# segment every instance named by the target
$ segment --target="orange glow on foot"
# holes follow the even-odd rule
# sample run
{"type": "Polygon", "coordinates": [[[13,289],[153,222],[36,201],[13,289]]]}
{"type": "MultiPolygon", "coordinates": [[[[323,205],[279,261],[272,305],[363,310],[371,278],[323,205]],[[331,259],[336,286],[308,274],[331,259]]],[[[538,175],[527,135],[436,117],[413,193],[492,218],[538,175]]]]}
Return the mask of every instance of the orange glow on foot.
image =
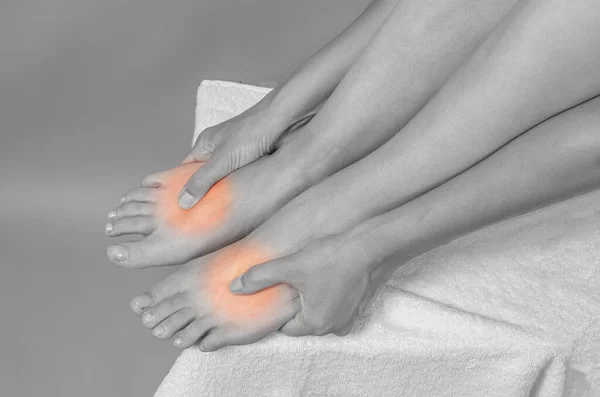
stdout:
{"type": "Polygon", "coordinates": [[[199,162],[181,165],[166,172],[167,176],[162,183],[161,194],[157,204],[157,213],[165,222],[169,226],[177,231],[191,234],[200,233],[210,230],[223,223],[227,217],[232,200],[232,190],[229,182],[226,178],[216,183],[200,201],[192,208],[188,210],[182,210],[178,204],[178,197],[187,180],[205,163],[199,162]]]}
{"type": "Polygon", "coordinates": [[[200,289],[205,295],[205,299],[209,300],[209,304],[221,321],[238,325],[249,324],[257,324],[257,322],[267,322],[272,318],[269,314],[281,309],[283,305],[291,300],[290,293],[290,287],[286,285],[277,285],[250,295],[237,295],[230,292],[229,287],[233,280],[253,266],[274,259],[265,249],[256,244],[238,243],[224,249],[215,256],[202,273],[200,289]]]}

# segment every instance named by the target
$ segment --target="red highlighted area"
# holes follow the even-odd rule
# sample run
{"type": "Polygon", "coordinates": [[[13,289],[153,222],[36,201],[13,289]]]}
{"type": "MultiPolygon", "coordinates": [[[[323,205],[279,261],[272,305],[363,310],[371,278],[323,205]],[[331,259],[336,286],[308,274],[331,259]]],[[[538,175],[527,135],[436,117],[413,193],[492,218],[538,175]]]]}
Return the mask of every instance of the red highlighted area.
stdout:
{"type": "Polygon", "coordinates": [[[230,183],[226,178],[216,183],[200,201],[192,208],[188,210],[182,210],[178,205],[178,197],[187,180],[205,163],[197,162],[182,165],[165,172],[165,176],[161,182],[162,186],[160,197],[157,204],[157,212],[161,219],[170,227],[180,232],[191,234],[201,233],[213,229],[224,222],[228,215],[233,198],[230,183]]]}
{"type": "Polygon", "coordinates": [[[255,265],[269,261],[274,258],[263,248],[256,244],[238,243],[224,249],[215,255],[201,274],[200,284],[200,290],[204,292],[205,299],[209,300],[209,304],[221,321],[240,325],[267,322],[272,318],[271,314],[278,311],[291,300],[291,288],[283,284],[274,286],[250,295],[237,295],[230,292],[229,288],[231,281],[255,265]]]}

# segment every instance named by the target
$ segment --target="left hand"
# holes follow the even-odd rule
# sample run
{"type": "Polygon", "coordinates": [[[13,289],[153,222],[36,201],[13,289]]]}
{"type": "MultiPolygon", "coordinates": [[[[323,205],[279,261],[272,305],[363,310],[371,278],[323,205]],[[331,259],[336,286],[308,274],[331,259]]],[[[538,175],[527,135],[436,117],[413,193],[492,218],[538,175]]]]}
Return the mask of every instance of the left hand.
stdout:
{"type": "Polygon", "coordinates": [[[284,283],[294,287],[300,295],[301,308],[294,318],[281,328],[281,332],[289,336],[322,335],[333,333],[339,336],[347,335],[351,330],[353,325],[377,291],[387,280],[391,273],[378,266],[381,262],[380,258],[371,256],[353,241],[340,235],[317,240],[294,254],[268,262],[254,266],[231,283],[231,292],[239,294],[250,294],[274,285],[284,283]]]}

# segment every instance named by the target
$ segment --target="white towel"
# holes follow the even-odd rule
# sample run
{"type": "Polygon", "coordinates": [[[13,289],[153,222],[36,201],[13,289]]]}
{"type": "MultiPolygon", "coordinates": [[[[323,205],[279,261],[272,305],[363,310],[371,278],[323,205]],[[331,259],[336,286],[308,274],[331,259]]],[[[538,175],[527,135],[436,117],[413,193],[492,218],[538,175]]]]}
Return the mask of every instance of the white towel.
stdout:
{"type": "MultiPolygon", "coordinates": [[[[156,392],[156,397],[231,396],[474,396],[480,397],[538,396],[600,396],[600,190],[487,228],[440,247],[408,263],[398,270],[356,331],[343,339],[335,336],[292,338],[277,334],[253,345],[228,347],[214,353],[203,353],[192,347],[182,353],[156,392]]],[[[228,118],[254,103],[269,90],[224,82],[203,82],[198,90],[197,133],[208,125],[228,118]]]]}

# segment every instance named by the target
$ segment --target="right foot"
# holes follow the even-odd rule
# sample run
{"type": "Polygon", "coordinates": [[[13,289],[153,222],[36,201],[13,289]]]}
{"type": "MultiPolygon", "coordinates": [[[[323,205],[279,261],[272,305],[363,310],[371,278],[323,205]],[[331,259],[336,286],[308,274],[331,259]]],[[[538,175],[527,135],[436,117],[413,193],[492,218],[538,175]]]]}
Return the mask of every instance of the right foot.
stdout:
{"type": "Polygon", "coordinates": [[[214,335],[225,335],[238,344],[245,344],[257,341],[284,325],[298,312],[300,304],[297,292],[285,284],[272,287],[251,295],[242,296],[231,293],[229,287],[231,281],[254,265],[265,262],[274,258],[273,254],[264,244],[260,244],[253,240],[245,239],[207,256],[193,260],[158,284],[148,292],[139,295],[132,300],[131,305],[136,314],[141,315],[144,325],[152,330],[153,334],[160,339],[174,338],[174,345],[183,348],[189,347],[205,336],[208,347],[214,335]]]}
{"type": "Polygon", "coordinates": [[[188,163],[164,172],[153,174],[145,178],[141,187],[131,190],[122,197],[120,206],[109,213],[106,228],[107,235],[111,237],[136,234],[145,236],[141,241],[129,241],[108,247],[107,254],[110,261],[120,266],[130,268],[181,264],[199,256],[205,255],[242,238],[265,220],[287,202],[296,192],[301,183],[286,173],[273,157],[268,156],[236,171],[216,184],[196,206],[186,212],[178,207],[178,194],[187,180],[203,163],[188,163]]]}

